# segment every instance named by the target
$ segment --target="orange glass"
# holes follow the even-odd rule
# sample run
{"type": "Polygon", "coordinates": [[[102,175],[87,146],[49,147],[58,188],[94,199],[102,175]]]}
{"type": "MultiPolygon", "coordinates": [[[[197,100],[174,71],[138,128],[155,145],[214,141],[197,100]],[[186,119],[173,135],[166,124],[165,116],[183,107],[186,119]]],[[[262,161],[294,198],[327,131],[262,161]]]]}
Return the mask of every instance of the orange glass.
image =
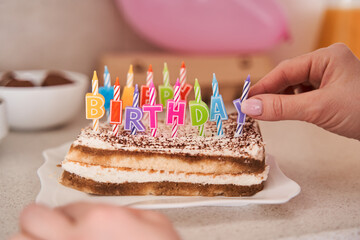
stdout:
{"type": "Polygon", "coordinates": [[[358,57],[360,57],[360,1],[342,0],[344,1],[333,1],[325,12],[322,27],[318,44],[318,48],[325,47],[337,42],[341,42],[346,44],[354,53],[358,57]]]}

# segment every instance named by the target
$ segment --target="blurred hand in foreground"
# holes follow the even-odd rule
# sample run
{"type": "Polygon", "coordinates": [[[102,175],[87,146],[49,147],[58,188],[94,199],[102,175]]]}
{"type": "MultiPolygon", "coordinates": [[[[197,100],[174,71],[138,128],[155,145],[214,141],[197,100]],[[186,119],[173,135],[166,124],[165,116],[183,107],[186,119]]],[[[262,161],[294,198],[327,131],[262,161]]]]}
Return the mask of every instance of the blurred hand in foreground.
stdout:
{"type": "Polygon", "coordinates": [[[180,239],[170,222],[164,215],[153,211],[141,210],[102,204],[80,202],[52,209],[42,205],[33,204],[25,208],[20,217],[20,224],[21,232],[10,240],[36,240],[40,239],[53,240],[115,240],[122,239],[141,240],[145,239],[156,240],[178,240],[180,239]]]}
{"type": "Polygon", "coordinates": [[[271,121],[284,120],[300,120],[315,124],[331,132],[351,138],[360,139],[360,61],[353,54],[347,46],[343,44],[337,43],[329,47],[320,49],[310,53],[288,60],[282,62],[262,79],[251,88],[249,94],[249,99],[243,102],[242,107],[242,111],[255,119],[271,121]],[[297,94],[290,95],[281,94],[292,86],[297,94]]]}

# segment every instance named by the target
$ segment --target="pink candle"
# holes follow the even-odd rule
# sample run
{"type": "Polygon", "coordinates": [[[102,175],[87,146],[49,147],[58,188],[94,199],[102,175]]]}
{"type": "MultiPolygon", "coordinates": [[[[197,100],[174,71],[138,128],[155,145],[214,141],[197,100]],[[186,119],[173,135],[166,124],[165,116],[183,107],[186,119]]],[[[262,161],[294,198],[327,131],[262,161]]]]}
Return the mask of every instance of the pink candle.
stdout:
{"type": "MultiPolygon", "coordinates": [[[[149,86],[150,94],[150,105],[153,106],[155,105],[156,93],[155,88],[153,82],[153,81],[152,79],[149,86]]],[[[152,137],[156,137],[157,128],[151,128],[151,131],[152,137]]]]}
{"type": "MultiPolygon", "coordinates": [[[[180,100],[180,83],[178,78],[174,87],[174,94],[175,108],[177,108],[180,100]]],[[[173,122],[172,129],[172,134],[171,136],[172,138],[177,137],[178,129],[178,120],[176,117],[173,122]]]]}

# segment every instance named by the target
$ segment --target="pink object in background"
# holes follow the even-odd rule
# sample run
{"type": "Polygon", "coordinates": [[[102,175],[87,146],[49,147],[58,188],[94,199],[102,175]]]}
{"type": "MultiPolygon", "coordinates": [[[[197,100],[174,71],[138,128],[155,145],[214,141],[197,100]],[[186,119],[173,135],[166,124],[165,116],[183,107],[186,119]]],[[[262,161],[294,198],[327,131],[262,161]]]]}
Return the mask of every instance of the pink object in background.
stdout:
{"type": "Polygon", "coordinates": [[[125,16],[128,21],[134,28],[137,32],[155,44],[168,49],[181,52],[204,53],[249,53],[269,50],[278,43],[288,37],[287,21],[281,8],[275,0],[230,0],[224,1],[212,0],[116,0],[118,6],[122,9],[125,16]]]}

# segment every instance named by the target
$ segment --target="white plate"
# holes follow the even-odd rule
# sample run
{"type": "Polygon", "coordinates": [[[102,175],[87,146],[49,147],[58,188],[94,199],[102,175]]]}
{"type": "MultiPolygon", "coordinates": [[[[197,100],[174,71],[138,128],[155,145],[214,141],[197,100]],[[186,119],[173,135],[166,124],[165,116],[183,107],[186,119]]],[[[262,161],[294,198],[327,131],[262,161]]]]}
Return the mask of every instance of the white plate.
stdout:
{"type": "Polygon", "coordinates": [[[96,196],[84,193],[64,186],[57,183],[62,171],[61,167],[56,167],[64,158],[71,144],[67,143],[58,147],[50,149],[44,151],[45,163],[38,169],[38,173],[41,183],[41,189],[36,199],[36,203],[42,203],[54,207],[78,201],[106,202],[119,205],[145,209],[176,208],[202,206],[241,206],[249,204],[276,204],[285,203],[300,193],[300,186],[295,182],[284,175],[272,157],[268,155],[266,160],[268,165],[270,165],[270,170],[268,178],[262,191],[250,197],[198,197],[164,196],[96,196]]]}

